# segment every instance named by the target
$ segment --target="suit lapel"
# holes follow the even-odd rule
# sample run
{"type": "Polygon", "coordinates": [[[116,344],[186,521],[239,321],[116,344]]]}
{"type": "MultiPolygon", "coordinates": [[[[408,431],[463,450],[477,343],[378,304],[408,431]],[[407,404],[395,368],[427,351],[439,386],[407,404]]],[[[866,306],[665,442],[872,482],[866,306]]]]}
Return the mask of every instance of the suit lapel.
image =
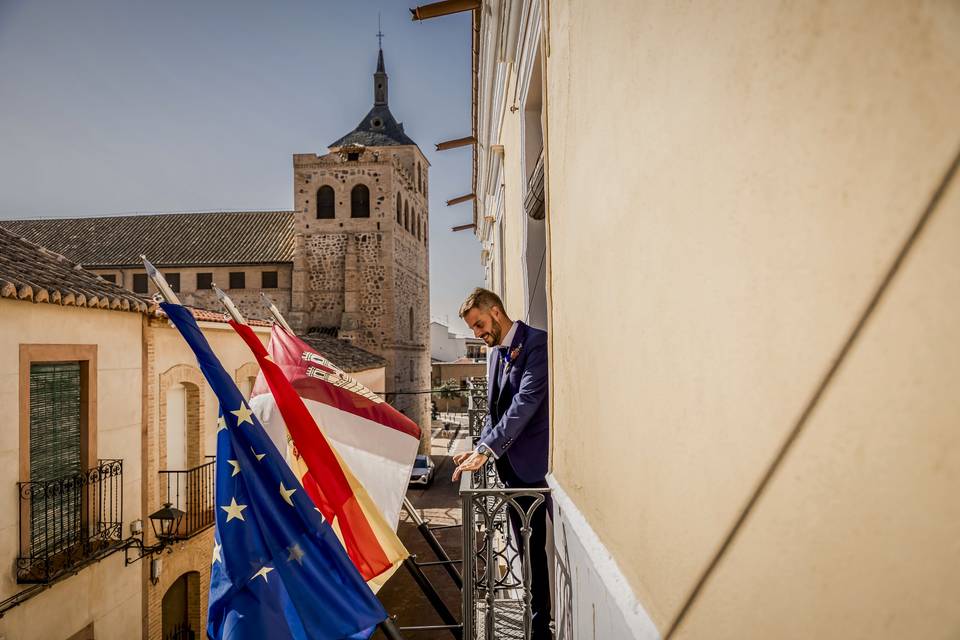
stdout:
{"type": "MultiPolygon", "coordinates": [[[[522,344],[526,333],[526,325],[518,319],[517,324],[517,329],[508,348],[510,352],[522,344]]],[[[508,386],[508,378],[505,371],[500,370],[501,375],[496,375],[498,387],[496,398],[499,404],[499,396],[503,394],[504,388],[508,386]],[[500,379],[502,376],[502,385],[500,379]]],[[[510,368],[516,367],[516,362],[510,362],[510,368]]],[[[500,357],[498,352],[497,357],[500,357]]]]}
{"type": "Polygon", "coordinates": [[[488,404],[489,410],[493,413],[495,399],[497,398],[500,386],[499,383],[498,366],[500,355],[498,349],[494,347],[488,365],[488,404]]]}

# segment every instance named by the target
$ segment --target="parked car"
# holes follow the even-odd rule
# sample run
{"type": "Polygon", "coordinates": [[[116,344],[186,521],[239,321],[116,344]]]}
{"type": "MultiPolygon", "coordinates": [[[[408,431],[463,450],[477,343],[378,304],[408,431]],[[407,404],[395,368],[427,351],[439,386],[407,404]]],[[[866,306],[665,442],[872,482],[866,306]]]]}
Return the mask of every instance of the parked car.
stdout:
{"type": "Polygon", "coordinates": [[[428,487],[433,483],[435,465],[430,457],[426,455],[421,454],[416,456],[409,483],[411,486],[428,487]]]}

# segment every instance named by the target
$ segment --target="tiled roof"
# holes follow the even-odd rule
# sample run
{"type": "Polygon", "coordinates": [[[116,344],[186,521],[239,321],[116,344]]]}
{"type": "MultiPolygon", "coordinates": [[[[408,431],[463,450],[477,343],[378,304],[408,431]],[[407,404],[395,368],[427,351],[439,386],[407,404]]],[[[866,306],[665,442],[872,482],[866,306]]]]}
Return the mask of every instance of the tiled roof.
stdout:
{"type": "Polygon", "coordinates": [[[144,312],[151,306],[149,300],[105,280],[73,263],[63,256],[23,239],[15,233],[0,226],[0,297],[71,306],[144,312]]]}
{"type": "Polygon", "coordinates": [[[292,211],[253,211],[243,212],[181,213],[57,219],[15,220],[0,221],[3,226],[33,242],[64,255],[76,262],[88,267],[127,266],[143,266],[139,256],[144,253],[156,266],[239,264],[292,262],[294,245],[294,215],[292,211]]]}
{"type": "Polygon", "coordinates": [[[398,123],[386,105],[379,105],[373,107],[355,129],[330,145],[331,148],[349,145],[361,145],[375,147],[409,145],[416,145],[414,141],[405,134],[402,123],[398,123]]]}
{"type": "Polygon", "coordinates": [[[362,349],[344,340],[335,337],[314,332],[306,335],[298,336],[315,349],[319,353],[345,372],[354,372],[369,369],[383,367],[387,364],[385,359],[362,349]]]}

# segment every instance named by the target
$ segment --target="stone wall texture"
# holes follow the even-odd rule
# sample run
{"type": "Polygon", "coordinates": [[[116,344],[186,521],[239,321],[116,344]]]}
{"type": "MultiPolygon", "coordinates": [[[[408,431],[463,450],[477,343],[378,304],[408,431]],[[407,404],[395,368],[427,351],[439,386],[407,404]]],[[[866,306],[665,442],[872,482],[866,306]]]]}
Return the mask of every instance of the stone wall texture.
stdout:
{"type": "Polygon", "coordinates": [[[416,147],[366,148],[357,160],[347,160],[339,154],[294,156],[294,208],[297,213],[296,232],[298,237],[292,276],[290,321],[298,330],[321,327],[337,330],[339,336],[387,359],[385,392],[392,403],[424,428],[426,442],[429,437],[429,394],[421,392],[430,388],[428,240],[426,230],[428,220],[426,160],[416,147]],[[361,184],[369,188],[369,217],[353,217],[352,196],[354,188],[361,184]],[[317,192],[326,185],[334,189],[334,218],[318,218],[317,192]]]}

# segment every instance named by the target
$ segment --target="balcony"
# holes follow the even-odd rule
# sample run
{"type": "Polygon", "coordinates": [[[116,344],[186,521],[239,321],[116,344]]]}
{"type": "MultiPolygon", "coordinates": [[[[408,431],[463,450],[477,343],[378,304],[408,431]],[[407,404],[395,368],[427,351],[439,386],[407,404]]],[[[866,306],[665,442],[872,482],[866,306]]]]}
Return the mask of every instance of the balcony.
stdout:
{"type": "Polygon", "coordinates": [[[49,583],[66,574],[71,573],[106,556],[122,547],[122,485],[122,460],[99,460],[97,467],[54,479],[18,483],[20,502],[20,555],[17,560],[16,574],[18,583],[40,584],[49,583]]]}
{"type": "MultiPolygon", "coordinates": [[[[545,509],[550,489],[507,489],[499,480],[494,465],[488,464],[480,471],[462,476],[459,492],[461,498],[463,547],[463,635],[464,639],[505,640],[530,640],[532,631],[531,574],[529,553],[520,554],[517,536],[517,528],[511,525],[508,513],[512,508],[522,524],[519,529],[525,541],[529,541],[531,517],[539,509],[545,509]]],[[[476,444],[486,411],[486,379],[474,379],[471,384],[469,429],[472,443],[476,444]]],[[[530,549],[529,543],[522,548],[530,549]]]]}
{"type": "Polygon", "coordinates": [[[463,569],[463,638],[471,640],[530,640],[532,617],[530,589],[531,577],[529,553],[520,554],[516,530],[509,522],[508,510],[514,509],[522,523],[520,530],[525,541],[529,541],[531,517],[539,509],[544,509],[550,489],[507,489],[500,483],[492,464],[483,469],[461,477],[460,494],[462,503],[464,564],[463,569]]]}
{"type": "Polygon", "coordinates": [[[204,464],[185,470],[160,470],[160,500],[184,512],[183,516],[172,535],[174,540],[184,540],[192,537],[211,527],[215,521],[215,456],[209,456],[204,464]]]}

